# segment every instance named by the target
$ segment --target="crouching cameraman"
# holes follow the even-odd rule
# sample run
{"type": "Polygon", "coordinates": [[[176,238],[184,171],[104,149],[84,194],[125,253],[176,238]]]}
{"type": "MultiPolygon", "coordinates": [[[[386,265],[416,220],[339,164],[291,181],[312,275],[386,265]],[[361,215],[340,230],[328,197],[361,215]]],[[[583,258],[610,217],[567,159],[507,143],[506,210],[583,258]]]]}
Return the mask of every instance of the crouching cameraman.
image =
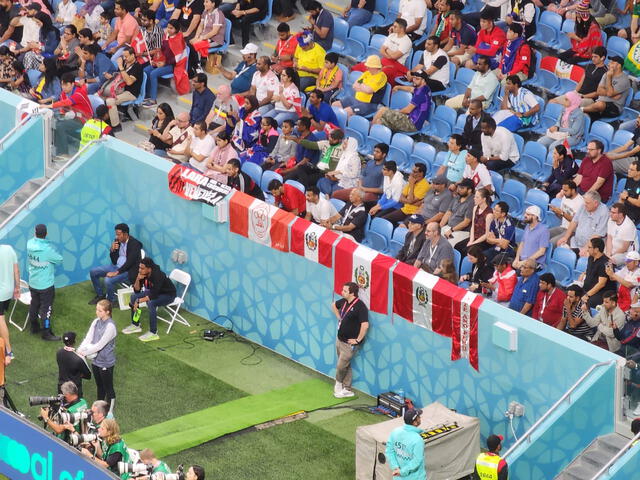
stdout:
{"type": "Polygon", "coordinates": [[[51,406],[47,407],[42,407],[40,411],[40,416],[47,427],[48,427],[61,439],[68,441],[70,432],[79,431],[80,420],[74,418],[73,423],[69,421],[69,416],[64,414],[77,414],[87,410],[88,406],[87,402],[78,395],[78,386],[70,380],[61,385],[62,401],[58,412],[53,412],[51,406]]]}
{"type": "Polygon", "coordinates": [[[155,454],[152,450],[147,448],[140,452],[140,461],[151,468],[152,468],[148,475],[141,476],[136,478],[136,480],[146,480],[155,479],[156,477],[160,477],[160,475],[154,475],[157,473],[164,473],[168,474],[172,472],[171,471],[168,465],[164,462],[158,459],[155,454]]]}
{"type": "Polygon", "coordinates": [[[118,462],[123,462],[128,463],[130,459],[127,447],[121,438],[119,424],[113,419],[104,419],[101,423],[98,429],[98,435],[101,441],[94,441],[92,444],[95,450],[93,452],[86,448],[81,449],[82,454],[92,459],[100,465],[110,470],[124,480],[130,478],[130,473],[119,475],[118,462]]]}

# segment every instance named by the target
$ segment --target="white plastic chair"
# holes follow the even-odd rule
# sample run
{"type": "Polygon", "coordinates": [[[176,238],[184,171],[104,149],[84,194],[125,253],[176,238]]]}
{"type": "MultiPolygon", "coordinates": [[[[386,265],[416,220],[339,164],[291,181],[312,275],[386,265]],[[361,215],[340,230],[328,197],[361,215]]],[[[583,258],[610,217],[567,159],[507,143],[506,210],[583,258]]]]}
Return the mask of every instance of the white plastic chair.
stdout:
{"type": "Polygon", "coordinates": [[[170,321],[158,315],[158,319],[170,324],[167,330],[167,334],[169,333],[174,323],[177,322],[189,327],[190,327],[190,324],[184,317],[179,314],[180,307],[183,305],[185,296],[191,281],[191,275],[184,271],[179,269],[173,269],[169,276],[169,279],[183,286],[182,294],[174,299],[174,301],[165,307],[172,316],[170,321]]]}
{"type": "Polygon", "coordinates": [[[13,321],[12,318],[16,306],[18,302],[19,302],[27,306],[29,306],[31,302],[31,295],[28,283],[24,280],[20,279],[20,294],[18,299],[14,302],[9,318],[9,323],[15,326],[19,331],[24,331],[26,327],[28,319],[28,312],[25,318],[23,325],[21,326],[13,321]]]}

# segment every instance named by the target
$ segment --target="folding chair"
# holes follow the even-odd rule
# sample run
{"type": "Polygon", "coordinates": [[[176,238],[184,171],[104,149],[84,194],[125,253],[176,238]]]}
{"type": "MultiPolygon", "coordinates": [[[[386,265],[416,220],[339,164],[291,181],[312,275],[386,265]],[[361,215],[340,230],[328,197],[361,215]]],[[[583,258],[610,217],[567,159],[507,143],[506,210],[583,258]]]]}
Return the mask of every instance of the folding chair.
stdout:
{"type": "Polygon", "coordinates": [[[169,279],[183,286],[182,294],[175,297],[174,301],[164,307],[172,316],[170,321],[158,315],[158,319],[170,324],[167,330],[167,334],[169,333],[174,323],[177,322],[190,327],[189,323],[183,316],[179,314],[180,307],[183,305],[185,296],[191,281],[191,275],[179,269],[173,269],[169,275],[169,279]]]}
{"type": "Polygon", "coordinates": [[[12,318],[16,306],[18,302],[19,302],[27,306],[29,306],[31,302],[31,295],[28,283],[24,280],[20,279],[20,290],[19,299],[15,300],[9,317],[9,323],[15,326],[19,331],[24,331],[27,325],[28,319],[28,312],[25,318],[23,325],[21,326],[14,322],[12,318]]]}

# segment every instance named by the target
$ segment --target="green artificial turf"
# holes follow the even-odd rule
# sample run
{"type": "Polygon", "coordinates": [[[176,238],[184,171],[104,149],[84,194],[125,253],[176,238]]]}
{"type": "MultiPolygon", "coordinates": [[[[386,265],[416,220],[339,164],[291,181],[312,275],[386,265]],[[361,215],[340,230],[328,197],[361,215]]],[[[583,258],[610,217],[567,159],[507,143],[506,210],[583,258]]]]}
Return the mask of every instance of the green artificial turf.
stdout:
{"type": "MultiPolygon", "coordinates": [[[[237,341],[230,335],[213,343],[201,340],[201,331],[205,328],[220,328],[207,320],[184,312],[192,327],[175,324],[170,335],[166,335],[167,323],[159,323],[160,342],[141,343],[135,335],[117,335],[115,385],[117,396],[116,417],[124,434],[217,405],[311,379],[321,379],[330,396],[332,380],[270,351],[245,341],[237,341]]],[[[296,478],[315,479],[354,479],[355,426],[384,421],[387,418],[340,408],[311,412],[308,419],[267,429],[223,437],[165,458],[173,469],[180,463],[199,463],[207,472],[207,478],[279,480],[296,478]]],[[[37,336],[10,327],[11,339],[16,358],[7,371],[7,387],[19,409],[34,421],[39,409],[27,406],[28,395],[54,395],[57,387],[57,369],[55,354],[62,344],[43,341],[37,336]]],[[[94,295],[89,281],[57,290],[53,316],[53,331],[59,335],[66,330],[76,330],[80,342],[95,316],[95,307],[86,303],[94,295]]],[[[119,330],[129,323],[129,312],[116,310],[113,315],[119,330]]],[[[95,384],[92,380],[84,382],[85,397],[90,404],[96,398],[95,384]]],[[[19,304],[14,318],[21,324],[27,311],[19,304]]],[[[347,403],[375,403],[370,397],[363,396],[358,400],[347,403]]],[[[148,326],[147,317],[143,314],[143,327],[148,326]]]]}

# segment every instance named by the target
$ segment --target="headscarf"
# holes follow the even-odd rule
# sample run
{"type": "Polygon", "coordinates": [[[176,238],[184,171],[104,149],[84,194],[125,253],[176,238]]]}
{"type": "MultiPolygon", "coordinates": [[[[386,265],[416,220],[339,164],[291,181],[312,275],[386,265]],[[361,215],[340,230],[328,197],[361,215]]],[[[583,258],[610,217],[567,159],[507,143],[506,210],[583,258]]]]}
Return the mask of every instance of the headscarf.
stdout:
{"type": "Polygon", "coordinates": [[[340,185],[344,188],[351,188],[357,186],[357,182],[360,176],[361,160],[357,152],[358,146],[358,140],[354,137],[348,137],[346,140],[347,143],[340,157],[335,169],[341,173],[336,175],[340,181],[340,185]]]}
{"type": "Polygon", "coordinates": [[[578,93],[572,90],[565,94],[566,98],[570,101],[569,106],[565,107],[564,113],[561,118],[561,125],[564,129],[569,127],[569,118],[572,112],[578,108],[579,108],[581,101],[581,97],[578,93]]]}

